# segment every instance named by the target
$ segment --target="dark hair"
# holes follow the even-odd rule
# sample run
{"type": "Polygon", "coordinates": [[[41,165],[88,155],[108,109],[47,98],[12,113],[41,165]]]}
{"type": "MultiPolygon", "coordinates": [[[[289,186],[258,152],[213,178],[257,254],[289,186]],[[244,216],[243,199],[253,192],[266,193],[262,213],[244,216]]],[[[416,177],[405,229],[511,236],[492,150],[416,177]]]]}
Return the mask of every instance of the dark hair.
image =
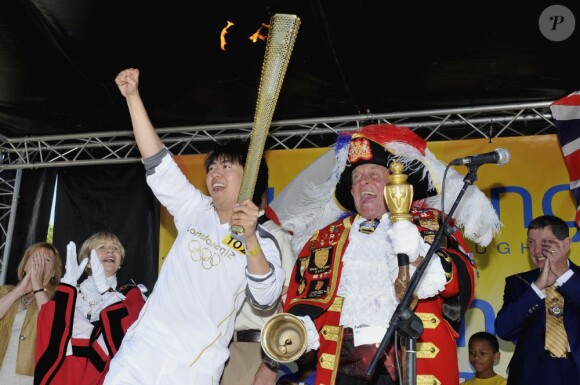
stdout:
{"type": "MultiPolygon", "coordinates": [[[[235,138],[237,139],[232,139],[222,144],[217,144],[208,154],[205,161],[205,170],[207,172],[212,163],[220,159],[241,165],[243,167],[245,166],[249,147],[249,140],[235,138]]],[[[252,199],[253,203],[261,208],[262,198],[266,191],[267,191],[269,174],[267,165],[264,157],[262,155],[261,159],[252,199]]]]}
{"type": "Polygon", "coordinates": [[[491,346],[494,353],[499,351],[499,344],[498,340],[495,335],[492,334],[488,332],[483,331],[481,332],[477,332],[472,335],[469,340],[469,344],[470,344],[475,340],[484,340],[489,342],[491,346]]]}
{"type": "Polygon", "coordinates": [[[569,237],[569,227],[567,223],[560,218],[552,215],[544,215],[535,218],[529,223],[528,228],[528,232],[531,230],[541,230],[550,227],[552,232],[557,239],[563,240],[569,237]]]}

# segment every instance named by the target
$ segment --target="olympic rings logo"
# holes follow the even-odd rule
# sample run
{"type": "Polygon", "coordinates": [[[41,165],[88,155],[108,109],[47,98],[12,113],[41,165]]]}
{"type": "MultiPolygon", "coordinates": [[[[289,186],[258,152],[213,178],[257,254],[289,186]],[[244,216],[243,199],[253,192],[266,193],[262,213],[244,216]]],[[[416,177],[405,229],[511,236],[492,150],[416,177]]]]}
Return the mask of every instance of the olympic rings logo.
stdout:
{"type": "Polygon", "coordinates": [[[220,264],[221,258],[219,254],[213,252],[208,248],[203,246],[201,242],[197,240],[193,240],[189,242],[188,247],[190,254],[190,258],[195,262],[201,262],[203,268],[207,270],[220,264]]]}

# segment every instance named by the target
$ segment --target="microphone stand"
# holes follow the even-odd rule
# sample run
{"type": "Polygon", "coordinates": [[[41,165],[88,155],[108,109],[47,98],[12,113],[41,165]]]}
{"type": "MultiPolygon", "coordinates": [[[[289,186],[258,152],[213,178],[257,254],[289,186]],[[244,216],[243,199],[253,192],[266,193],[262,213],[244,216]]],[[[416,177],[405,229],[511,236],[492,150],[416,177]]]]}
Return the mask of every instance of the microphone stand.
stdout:
{"type": "Polygon", "coordinates": [[[382,355],[396,330],[407,338],[407,356],[409,360],[407,362],[407,379],[410,385],[416,384],[416,339],[423,333],[423,327],[422,322],[416,314],[409,309],[409,305],[413,294],[430,261],[432,256],[440,247],[444,235],[447,235],[447,228],[450,221],[468,187],[473,184],[477,177],[477,170],[480,165],[468,165],[468,174],[463,178],[464,184],[457,197],[447,216],[443,212],[444,220],[441,226],[438,230],[430,247],[423,260],[417,268],[410,280],[404,295],[391,318],[388,328],[382,340],[365,373],[365,377],[371,378],[382,355]]]}

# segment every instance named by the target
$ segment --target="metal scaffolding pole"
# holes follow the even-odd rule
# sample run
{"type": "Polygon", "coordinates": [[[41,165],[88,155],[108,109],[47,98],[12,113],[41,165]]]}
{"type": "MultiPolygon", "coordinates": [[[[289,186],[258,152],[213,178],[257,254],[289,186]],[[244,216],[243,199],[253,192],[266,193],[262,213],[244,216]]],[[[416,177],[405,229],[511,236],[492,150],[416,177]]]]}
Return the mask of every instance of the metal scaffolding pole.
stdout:
{"type": "Polygon", "coordinates": [[[17,169],[14,178],[4,178],[9,174],[14,175],[14,172],[7,171],[3,172],[0,172],[0,184],[1,190],[0,195],[9,196],[11,197],[10,204],[4,204],[0,205],[0,237],[2,240],[0,246],[2,258],[0,261],[0,285],[4,285],[6,278],[9,260],[15,220],[18,206],[18,198],[20,190],[22,171],[23,170],[17,169]]]}
{"type": "MultiPolygon", "coordinates": [[[[533,103],[391,113],[280,121],[272,122],[265,148],[266,150],[326,147],[332,145],[340,132],[357,130],[368,124],[391,124],[409,127],[428,141],[438,141],[532,135],[555,133],[555,127],[551,119],[550,102],[533,103]]],[[[59,167],[140,162],[140,156],[131,130],[90,133],[13,138],[0,138],[0,152],[4,158],[0,170],[27,168],[59,167]]],[[[251,132],[253,123],[248,123],[160,128],[156,130],[162,141],[176,155],[207,153],[214,143],[237,137],[247,137],[251,132]]]]}
{"type": "MultiPolygon", "coordinates": [[[[556,133],[549,106],[553,101],[525,103],[460,108],[317,118],[313,119],[275,121],[271,124],[265,150],[327,147],[333,144],[340,132],[357,130],[369,124],[392,124],[410,128],[427,141],[443,141],[463,139],[489,139],[514,136],[530,136],[556,133]]],[[[8,212],[0,217],[0,227],[5,238],[0,247],[0,284],[4,282],[12,235],[11,228],[17,208],[20,173],[22,169],[135,163],[141,160],[132,131],[118,131],[12,138],[0,137],[0,175],[11,170],[18,170],[16,183],[6,180],[0,180],[0,188],[9,191],[13,197],[8,212]]],[[[249,136],[252,129],[252,122],[243,123],[161,128],[156,130],[165,146],[177,155],[206,153],[215,143],[229,139],[249,136]]]]}

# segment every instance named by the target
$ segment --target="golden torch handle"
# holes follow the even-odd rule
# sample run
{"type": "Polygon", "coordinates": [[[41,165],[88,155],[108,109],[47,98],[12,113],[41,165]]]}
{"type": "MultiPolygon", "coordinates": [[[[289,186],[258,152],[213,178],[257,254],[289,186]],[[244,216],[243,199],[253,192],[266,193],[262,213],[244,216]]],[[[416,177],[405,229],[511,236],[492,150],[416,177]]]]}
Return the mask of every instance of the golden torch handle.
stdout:
{"type": "MultiPolygon", "coordinates": [[[[393,162],[390,167],[389,183],[385,188],[384,193],[386,202],[390,212],[390,218],[393,223],[397,221],[405,220],[409,220],[413,217],[409,213],[412,204],[413,194],[413,186],[406,182],[408,176],[403,173],[403,164],[399,162],[393,162]]],[[[406,257],[408,263],[403,263],[399,260],[399,273],[395,283],[395,289],[396,295],[399,301],[403,299],[410,277],[408,261],[408,256],[403,254],[397,257],[406,257]]],[[[412,309],[416,304],[415,298],[411,305],[412,309]]]]}
{"type": "MultiPolygon", "coordinates": [[[[300,24],[300,20],[296,15],[280,14],[274,14],[271,19],[258,93],[257,103],[252,131],[250,135],[250,142],[238,199],[238,203],[252,198],[254,191],[260,163],[263,156],[264,148],[275,108],[294,44],[300,24]]],[[[243,228],[239,226],[232,226],[230,230],[234,235],[243,236],[243,228]]]]}
{"type": "MultiPolygon", "coordinates": [[[[387,205],[389,209],[391,221],[393,223],[404,220],[411,220],[412,216],[409,213],[412,204],[413,196],[413,186],[406,181],[408,176],[402,172],[404,167],[402,163],[394,161],[390,167],[389,183],[385,188],[384,193],[387,205]]],[[[408,255],[404,254],[397,255],[399,259],[399,272],[394,284],[396,296],[400,302],[402,300],[407,289],[410,278],[408,255]],[[405,258],[405,261],[400,260],[405,258]]],[[[407,384],[408,380],[407,367],[408,367],[407,356],[407,347],[405,344],[402,348],[402,366],[403,384],[407,384]]],[[[417,298],[414,294],[409,306],[410,310],[414,309],[417,303],[417,298]]]]}

